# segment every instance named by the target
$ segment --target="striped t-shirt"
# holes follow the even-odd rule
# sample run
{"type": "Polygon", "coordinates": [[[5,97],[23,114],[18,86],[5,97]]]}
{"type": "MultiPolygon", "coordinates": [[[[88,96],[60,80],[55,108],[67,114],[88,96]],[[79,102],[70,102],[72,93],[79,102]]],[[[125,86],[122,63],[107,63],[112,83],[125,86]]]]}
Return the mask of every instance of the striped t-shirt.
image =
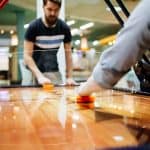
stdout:
{"type": "Polygon", "coordinates": [[[71,42],[71,36],[70,29],[65,22],[59,19],[57,21],[56,26],[52,27],[46,27],[42,21],[42,19],[40,18],[33,21],[28,28],[25,35],[25,40],[30,41],[32,41],[34,44],[34,49],[33,58],[37,66],[40,70],[41,72],[45,72],[58,71],[57,55],[56,57],[56,55],[61,43],[67,43],[71,42]]]}

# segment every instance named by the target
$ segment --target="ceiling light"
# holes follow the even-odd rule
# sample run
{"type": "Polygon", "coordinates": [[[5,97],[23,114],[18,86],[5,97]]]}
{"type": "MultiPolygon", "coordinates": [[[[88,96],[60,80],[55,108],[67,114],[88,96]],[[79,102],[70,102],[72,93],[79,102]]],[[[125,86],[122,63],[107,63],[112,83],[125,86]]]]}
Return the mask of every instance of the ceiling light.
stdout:
{"type": "Polygon", "coordinates": [[[74,43],[76,44],[74,45],[79,45],[80,44],[80,40],[76,40],[74,43]]]}
{"type": "Polygon", "coordinates": [[[94,24],[95,23],[92,22],[88,23],[79,27],[81,28],[79,29],[84,30],[90,28],[94,26],[94,24]]]}
{"type": "Polygon", "coordinates": [[[26,30],[29,26],[29,24],[25,24],[24,27],[26,30]]]}
{"type": "Polygon", "coordinates": [[[70,26],[74,24],[75,24],[75,20],[69,20],[71,21],[67,21],[67,25],[70,26]]]}
{"type": "Polygon", "coordinates": [[[4,32],[3,28],[0,32],[2,34],[4,34],[5,30],[4,32]]]}
{"type": "Polygon", "coordinates": [[[113,44],[113,42],[111,41],[107,43],[109,44],[107,45],[112,46],[113,44]]]}
{"type": "Polygon", "coordinates": [[[99,42],[100,41],[97,40],[93,41],[92,45],[93,44],[95,46],[99,44],[99,42]]]}
{"type": "Polygon", "coordinates": [[[14,30],[10,30],[10,34],[14,34],[14,30]]]}
{"type": "Polygon", "coordinates": [[[80,30],[76,28],[75,28],[71,30],[71,34],[72,36],[79,35],[80,35],[80,30]]]}

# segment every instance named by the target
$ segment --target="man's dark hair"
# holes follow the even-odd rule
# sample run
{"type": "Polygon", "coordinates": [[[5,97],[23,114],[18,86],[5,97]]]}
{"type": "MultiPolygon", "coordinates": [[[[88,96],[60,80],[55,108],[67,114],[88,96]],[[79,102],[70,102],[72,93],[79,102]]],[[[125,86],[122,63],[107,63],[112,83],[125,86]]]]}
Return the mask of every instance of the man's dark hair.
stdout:
{"type": "Polygon", "coordinates": [[[60,7],[61,7],[61,0],[43,0],[43,3],[44,7],[47,3],[47,1],[49,1],[55,3],[60,7]]]}

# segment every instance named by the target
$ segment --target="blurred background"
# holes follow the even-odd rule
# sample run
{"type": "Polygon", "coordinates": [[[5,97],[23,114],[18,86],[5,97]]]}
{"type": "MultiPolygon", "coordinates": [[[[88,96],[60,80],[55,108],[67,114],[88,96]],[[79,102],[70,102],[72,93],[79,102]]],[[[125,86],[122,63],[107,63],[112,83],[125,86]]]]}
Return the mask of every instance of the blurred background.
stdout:
{"type": "MultiPolygon", "coordinates": [[[[105,0],[64,0],[64,8],[65,20],[70,27],[72,36],[72,46],[73,68],[73,75],[76,81],[85,81],[92,71],[102,51],[111,46],[115,43],[116,32],[117,33],[121,27],[118,22],[112,14],[110,10],[104,1],[105,0]]],[[[0,9],[0,72],[0,86],[7,85],[18,84],[22,84],[23,78],[27,78],[23,81],[28,83],[29,77],[28,79],[29,72],[25,70],[22,66],[23,50],[23,46],[24,34],[30,22],[37,17],[38,10],[37,5],[38,0],[10,0],[4,7],[0,9]]],[[[140,0],[122,0],[130,12],[132,11],[139,1],[140,0]]],[[[111,0],[116,10],[121,16],[125,22],[126,18],[121,9],[118,5],[115,0],[111,0]]]]}

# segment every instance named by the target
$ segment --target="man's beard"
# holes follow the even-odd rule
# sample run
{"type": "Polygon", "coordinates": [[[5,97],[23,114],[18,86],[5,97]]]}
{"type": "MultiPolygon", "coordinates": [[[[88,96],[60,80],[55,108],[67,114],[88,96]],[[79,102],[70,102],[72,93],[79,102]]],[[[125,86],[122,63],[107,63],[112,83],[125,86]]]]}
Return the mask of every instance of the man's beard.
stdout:
{"type": "Polygon", "coordinates": [[[55,25],[57,21],[57,17],[49,17],[45,16],[45,20],[48,26],[50,27],[54,25],[54,23],[55,25]]]}

